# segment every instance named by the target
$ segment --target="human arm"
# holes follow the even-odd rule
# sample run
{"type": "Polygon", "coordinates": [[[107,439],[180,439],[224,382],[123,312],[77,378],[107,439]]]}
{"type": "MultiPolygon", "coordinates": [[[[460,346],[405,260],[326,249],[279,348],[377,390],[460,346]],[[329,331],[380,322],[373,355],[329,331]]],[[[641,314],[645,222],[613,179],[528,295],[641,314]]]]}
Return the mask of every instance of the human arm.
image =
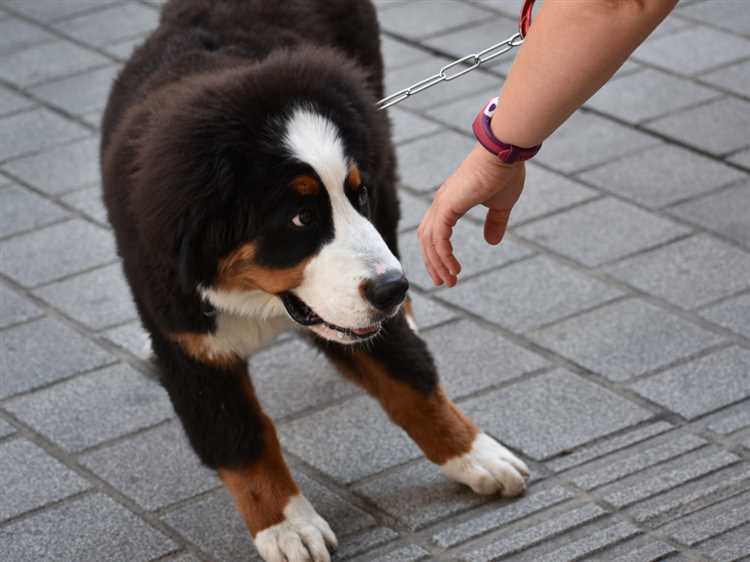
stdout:
{"type": "MultiPolygon", "coordinates": [[[[524,147],[539,145],[611,77],[635,49],[673,9],[678,0],[545,0],[528,33],[500,93],[500,102],[491,121],[492,134],[506,143],[524,147]]],[[[454,225],[470,209],[478,204],[488,206],[484,235],[488,243],[497,244],[503,237],[512,208],[521,193],[525,176],[523,163],[505,165],[478,144],[439,189],[418,230],[419,243],[427,270],[435,284],[455,285],[461,267],[454,255],[450,240],[454,225]]]]}

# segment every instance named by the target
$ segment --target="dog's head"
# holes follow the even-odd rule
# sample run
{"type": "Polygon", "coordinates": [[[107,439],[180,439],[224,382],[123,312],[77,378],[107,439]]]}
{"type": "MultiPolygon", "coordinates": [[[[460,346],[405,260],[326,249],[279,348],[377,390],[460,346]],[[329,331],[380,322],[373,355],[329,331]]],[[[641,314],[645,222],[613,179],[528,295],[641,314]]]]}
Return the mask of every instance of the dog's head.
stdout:
{"type": "Polygon", "coordinates": [[[383,321],[397,312],[409,287],[401,266],[370,220],[380,204],[376,182],[391,157],[387,122],[376,111],[361,71],[331,50],[309,50],[276,54],[253,67],[200,77],[168,88],[152,102],[136,158],[135,185],[131,199],[143,244],[158,245],[166,267],[172,267],[181,291],[197,292],[217,309],[236,314],[267,315],[285,313],[320,336],[344,343],[353,343],[377,334],[383,321]]]}

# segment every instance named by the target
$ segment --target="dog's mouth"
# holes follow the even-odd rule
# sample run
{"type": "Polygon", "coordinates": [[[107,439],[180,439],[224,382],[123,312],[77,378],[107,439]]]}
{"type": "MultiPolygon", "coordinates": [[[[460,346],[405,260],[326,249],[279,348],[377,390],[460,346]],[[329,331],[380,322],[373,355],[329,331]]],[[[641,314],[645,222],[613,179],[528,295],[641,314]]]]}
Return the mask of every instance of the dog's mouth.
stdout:
{"type": "Polygon", "coordinates": [[[382,325],[381,323],[374,324],[363,328],[346,328],[329,323],[324,320],[318,315],[305,303],[299,298],[290,292],[286,292],[280,296],[288,314],[295,322],[302,326],[310,328],[318,326],[324,326],[337,333],[343,336],[347,336],[354,339],[367,339],[372,337],[379,333],[382,325]]]}

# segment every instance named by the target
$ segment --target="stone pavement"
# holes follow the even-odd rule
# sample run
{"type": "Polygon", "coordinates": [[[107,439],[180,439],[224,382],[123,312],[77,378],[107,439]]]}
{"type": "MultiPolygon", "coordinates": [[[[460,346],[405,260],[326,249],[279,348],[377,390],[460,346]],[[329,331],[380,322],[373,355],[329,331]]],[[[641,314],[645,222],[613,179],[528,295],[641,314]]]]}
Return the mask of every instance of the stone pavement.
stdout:
{"type": "MultiPolygon", "coordinates": [[[[460,224],[455,239],[466,272],[456,289],[433,289],[420,266],[414,231],[433,189],[472,146],[469,125],[479,105],[496,92],[510,59],[448,86],[438,87],[392,110],[403,181],[403,258],[414,284],[417,316],[437,357],[447,389],[483,427],[519,453],[533,469],[529,494],[516,501],[485,500],[442,478],[377,408],[297,339],[283,340],[251,361],[260,399],[277,421],[287,456],[302,488],[340,537],[338,560],[412,561],[418,559],[552,561],[750,560],[750,14],[747,0],[686,0],[608,85],[551,139],[528,169],[527,189],[513,217],[511,235],[499,250],[481,242],[480,214],[460,224]]],[[[120,273],[100,199],[96,152],[99,120],[111,80],[130,51],[157,22],[158,0],[0,0],[0,559],[11,562],[256,561],[246,532],[216,478],[200,466],[189,450],[164,393],[153,380],[131,301],[120,273]]],[[[379,2],[390,91],[432,73],[450,57],[481,48],[514,32],[516,0],[379,2]]]]}

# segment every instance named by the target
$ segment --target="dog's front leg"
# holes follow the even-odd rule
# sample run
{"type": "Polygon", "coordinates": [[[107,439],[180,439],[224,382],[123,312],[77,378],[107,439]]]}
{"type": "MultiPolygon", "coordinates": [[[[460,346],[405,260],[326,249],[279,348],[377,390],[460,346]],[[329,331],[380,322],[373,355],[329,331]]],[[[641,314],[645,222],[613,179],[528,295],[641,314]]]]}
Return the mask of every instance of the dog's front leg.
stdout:
{"type": "Polygon", "coordinates": [[[201,357],[196,348],[182,337],[181,345],[165,341],[154,347],[162,370],[162,379],[193,448],[206,465],[216,470],[241,514],[260,554],[268,562],[330,562],[328,547],[335,548],[337,539],[326,521],[320,517],[298,489],[284,460],[273,422],[262,410],[256,398],[244,361],[236,357],[218,359],[201,357]]]}
{"type": "Polygon", "coordinates": [[[500,493],[505,496],[515,496],[525,492],[528,470],[524,462],[495,440],[484,433],[454,405],[440,386],[432,358],[425,344],[408,325],[405,315],[401,313],[386,323],[382,336],[353,350],[323,342],[318,343],[342,372],[378,400],[391,419],[408,433],[429,460],[440,466],[441,471],[451,479],[464,483],[480,494],[500,493]]]}

